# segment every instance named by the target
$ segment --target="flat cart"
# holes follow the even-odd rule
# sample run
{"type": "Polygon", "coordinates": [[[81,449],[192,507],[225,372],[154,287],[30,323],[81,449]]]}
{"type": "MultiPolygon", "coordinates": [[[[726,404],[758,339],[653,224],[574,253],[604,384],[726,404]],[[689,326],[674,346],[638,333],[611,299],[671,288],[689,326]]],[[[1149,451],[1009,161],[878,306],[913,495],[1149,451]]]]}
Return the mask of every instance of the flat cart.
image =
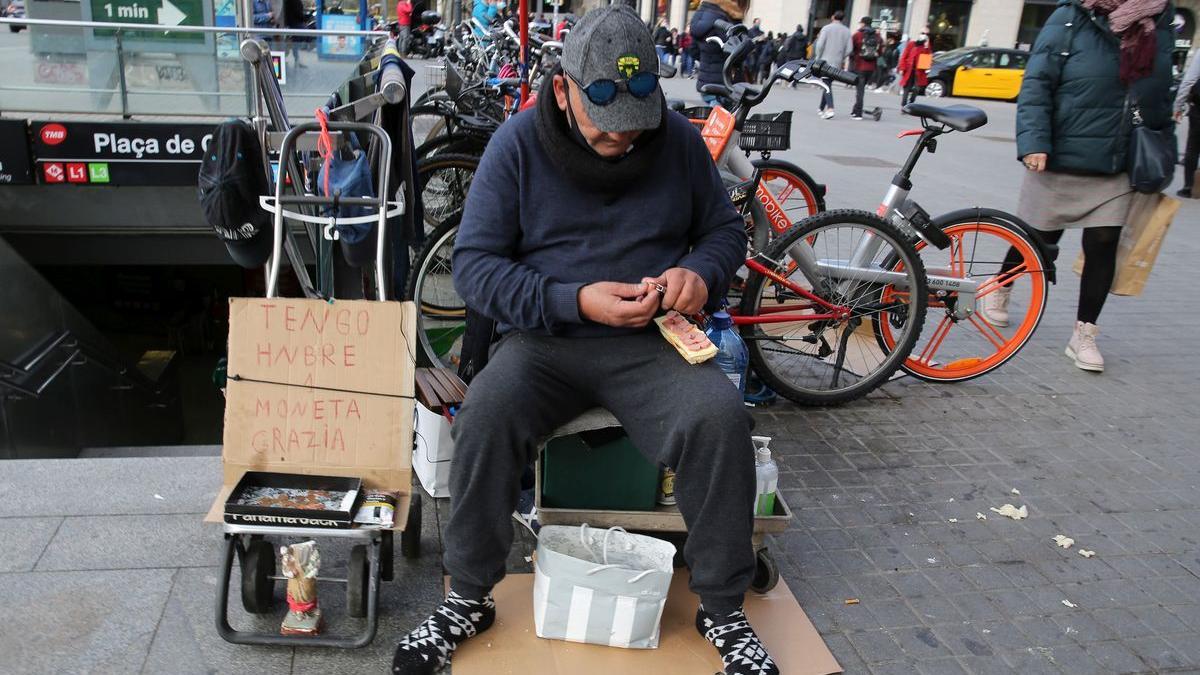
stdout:
{"type": "MultiPolygon", "coordinates": [[[[542,459],[540,451],[536,466],[535,504],[540,525],[578,525],[585,523],[592,527],[604,529],[617,526],[633,531],[668,533],[686,533],[686,527],[677,506],[658,505],[653,511],[639,511],[550,508],[541,505],[543,475],[541,463],[542,459]]],[[[759,593],[767,593],[777,585],[779,578],[779,567],[765,540],[766,534],[784,532],[792,518],[792,514],[781,493],[776,492],[775,511],[772,516],[755,516],[752,542],[756,555],[756,570],[751,589],[759,593]]],[[[597,408],[587,412],[551,434],[552,438],[593,430],[619,426],[617,419],[607,410],[597,408]]]]}
{"type": "MultiPolygon", "coordinates": [[[[393,580],[394,539],[399,534],[402,554],[413,559],[420,554],[421,502],[418,492],[398,496],[394,529],[354,527],[348,529],[234,524],[222,522],[224,543],[215,608],[216,630],[223,639],[234,644],[351,648],[360,648],[370,643],[377,634],[380,582],[393,580]],[[242,608],[252,614],[268,614],[275,608],[275,584],[287,579],[276,571],[277,546],[272,540],[338,539],[351,543],[348,569],[344,578],[318,576],[315,581],[345,585],[348,615],[367,619],[361,631],[351,635],[290,635],[234,630],[229,621],[229,595],[234,564],[239,565],[242,608]]],[[[336,219],[318,214],[321,207],[366,206],[376,209],[373,215],[339,219],[335,222],[374,222],[376,227],[375,282],[378,300],[387,300],[389,280],[387,220],[404,212],[403,199],[388,201],[392,146],[389,136],[378,124],[330,119],[325,128],[340,143],[352,132],[373,136],[379,150],[375,155],[376,197],[328,197],[304,193],[297,151],[313,149],[321,125],[314,121],[291,126],[282,108],[282,97],[266,56],[266,44],[248,39],[242,46],[242,54],[253,64],[269,112],[280,158],[281,177],[274,182],[274,194],[260,198],[263,208],[273,213],[273,249],[267,268],[266,298],[277,297],[282,257],[286,254],[307,292],[312,290],[285,218],[322,227],[327,238],[336,219]]],[[[400,102],[406,95],[398,68],[380,72],[380,91],[344,107],[355,118],[368,115],[381,105],[400,102]]],[[[231,490],[227,487],[216,499],[206,521],[223,521],[223,505],[231,490]]]]}

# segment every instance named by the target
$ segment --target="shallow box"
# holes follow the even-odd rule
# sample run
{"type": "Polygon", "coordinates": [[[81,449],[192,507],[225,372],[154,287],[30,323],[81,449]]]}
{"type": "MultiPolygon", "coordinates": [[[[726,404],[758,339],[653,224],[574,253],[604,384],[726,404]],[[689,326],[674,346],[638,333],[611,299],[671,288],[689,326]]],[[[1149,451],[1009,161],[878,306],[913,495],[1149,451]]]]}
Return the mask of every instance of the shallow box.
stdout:
{"type": "Polygon", "coordinates": [[[242,477],[225,502],[224,509],[224,521],[231,524],[246,525],[262,525],[288,527],[306,527],[330,529],[344,529],[352,526],[354,513],[361,494],[361,481],[356,478],[248,471],[242,477]],[[255,488],[287,488],[303,490],[324,490],[346,493],[335,509],[313,509],[238,504],[247,491],[255,488]]]}

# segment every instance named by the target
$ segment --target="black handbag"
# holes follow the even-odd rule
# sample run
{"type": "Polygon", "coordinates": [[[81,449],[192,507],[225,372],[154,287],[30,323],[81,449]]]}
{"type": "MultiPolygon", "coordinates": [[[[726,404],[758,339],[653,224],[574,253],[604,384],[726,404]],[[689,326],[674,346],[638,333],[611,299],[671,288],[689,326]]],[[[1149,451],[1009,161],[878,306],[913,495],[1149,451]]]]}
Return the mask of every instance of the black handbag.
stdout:
{"type": "Polygon", "coordinates": [[[1140,107],[1135,101],[1130,107],[1132,124],[1128,152],[1128,172],[1131,188],[1141,193],[1151,194],[1161,192],[1169,186],[1173,179],[1177,157],[1177,142],[1174,122],[1168,122],[1162,129],[1152,129],[1144,123],[1140,107]]]}

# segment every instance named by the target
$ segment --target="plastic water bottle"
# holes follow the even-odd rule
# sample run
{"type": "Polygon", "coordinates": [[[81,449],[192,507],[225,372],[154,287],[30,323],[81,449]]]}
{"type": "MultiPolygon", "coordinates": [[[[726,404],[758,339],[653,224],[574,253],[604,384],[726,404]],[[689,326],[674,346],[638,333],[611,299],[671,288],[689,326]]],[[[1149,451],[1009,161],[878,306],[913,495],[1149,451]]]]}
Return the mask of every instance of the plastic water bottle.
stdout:
{"type": "Polygon", "coordinates": [[[718,311],[712,315],[706,334],[718,351],[715,357],[716,363],[743,395],[745,391],[745,376],[747,372],[749,360],[747,347],[735,327],[729,313],[722,311],[718,311]]]}
{"type": "Polygon", "coordinates": [[[777,463],[772,459],[769,447],[770,437],[754,436],[752,440],[754,444],[756,456],[756,498],[754,512],[756,516],[770,516],[774,514],[779,472],[777,463]]]}

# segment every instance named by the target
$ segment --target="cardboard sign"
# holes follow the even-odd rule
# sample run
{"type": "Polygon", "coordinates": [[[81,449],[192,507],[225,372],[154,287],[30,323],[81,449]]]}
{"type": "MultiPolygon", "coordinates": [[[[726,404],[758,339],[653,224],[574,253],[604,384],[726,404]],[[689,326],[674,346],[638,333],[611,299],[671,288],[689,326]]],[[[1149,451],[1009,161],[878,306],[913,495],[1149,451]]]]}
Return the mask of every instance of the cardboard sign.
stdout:
{"type": "MultiPolygon", "coordinates": [[[[626,649],[537,638],[534,629],[532,594],[533,574],[509,574],[493,590],[498,612],[495,625],[485,634],[463,643],[454,654],[454,675],[523,675],[534,671],[542,675],[606,675],[620,673],[652,673],[656,675],[706,675],[723,670],[718,653],[695,629],[695,612],[700,600],[688,590],[686,569],[676,569],[661,623],[660,643],[658,649],[626,649]]],[[[765,595],[746,593],[745,612],[781,672],[790,675],[826,675],[840,673],[842,669],[787,587],[782,578],[777,587],[765,595]]]]}
{"type": "Polygon", "coordinates": [[[368,488],[405,493],[410,491],[415,353],[415,307],[412,303],[275,298],[242,298],[230,300],[230,329],[223,458],[225,485],[235,483],[246,470],[360,477],[368,488]]]}

